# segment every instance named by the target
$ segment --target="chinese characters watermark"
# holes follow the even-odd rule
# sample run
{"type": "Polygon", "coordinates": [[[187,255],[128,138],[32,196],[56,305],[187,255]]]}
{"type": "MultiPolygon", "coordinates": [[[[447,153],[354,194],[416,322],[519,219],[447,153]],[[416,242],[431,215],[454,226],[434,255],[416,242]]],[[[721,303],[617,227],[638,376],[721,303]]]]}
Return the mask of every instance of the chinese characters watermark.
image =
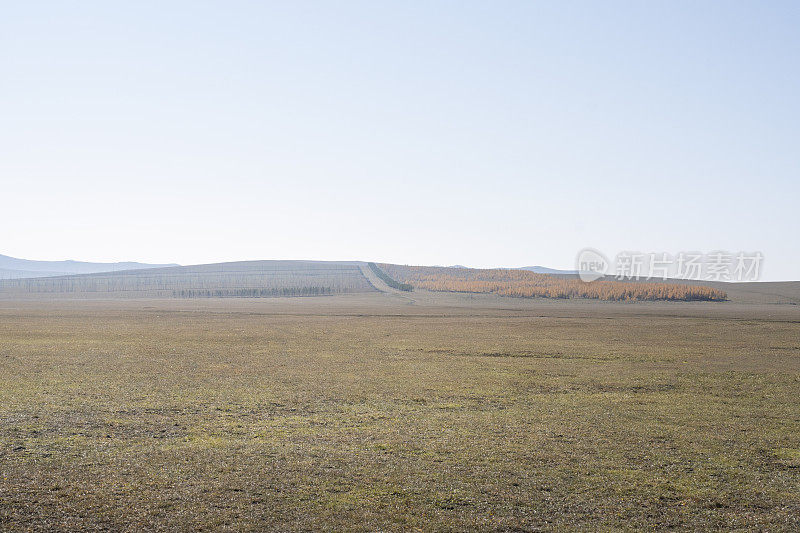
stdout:
{"type": "Polygon", "coordinates": [[[681,252],[674,254],[663,252],[653,252],[647,253],[627,251],[618,253],[612,262],[600,251],[586,247],[578,253],[576,260],[576,270],[583,281],[593,281],[605,276],[612,276],[619,280],[657,280],[676,279],[714,281],[756,281],[760,278],[764,255],[760,252],[742,252],[714,251],[709,253],[695,252],[681,252]]]}

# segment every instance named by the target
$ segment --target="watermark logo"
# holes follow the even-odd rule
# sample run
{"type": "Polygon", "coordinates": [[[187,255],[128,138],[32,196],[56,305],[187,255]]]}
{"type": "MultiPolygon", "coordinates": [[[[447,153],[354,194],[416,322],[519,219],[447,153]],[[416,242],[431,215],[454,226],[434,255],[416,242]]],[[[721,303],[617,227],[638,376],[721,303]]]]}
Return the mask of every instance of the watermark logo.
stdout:
{"type": "Polygon", "coordinates": [[[677,279],[707,281],[729,281],[742,282],[759,280],[764,257],[761,252],[741,252],[715,251],[707,253],[697,252],[681,252],[674,254],[663,252],[652,252],[648,253],[625,251],[618,253],[612,262],[607,259],[605,255],[596,249],[586,248],[580,250],[576,258],[576,267],[580,279],[587,282],[594,281],[606,275],[612,275],[619,280],[656,280],[677,279]]]}
{"type": "Polygon", "coordinates": [[[576,269],[581,280],[585,282],[589,282],[594,281],[606,275],[609,270],[610,264],[607,258],[598,250],[591,248],[584,248],[578,254],[576,260],[576,269]]]}

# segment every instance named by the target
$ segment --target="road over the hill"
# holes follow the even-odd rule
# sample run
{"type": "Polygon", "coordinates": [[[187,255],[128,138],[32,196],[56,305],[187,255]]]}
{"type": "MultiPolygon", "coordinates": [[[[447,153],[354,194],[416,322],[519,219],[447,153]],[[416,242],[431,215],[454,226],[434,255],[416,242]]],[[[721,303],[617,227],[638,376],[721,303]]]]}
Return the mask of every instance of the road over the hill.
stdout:
{"type": "Polygon", "coordinates": [[[369,266],[368,263],[359,263],[359,267],[363,274],[376,289],[382,292],[397,295],[407,300],[411,303],[414,303],[414,299],[409,297],[407,292],[401,291],[390,286],[376,275],[369,266]]]}

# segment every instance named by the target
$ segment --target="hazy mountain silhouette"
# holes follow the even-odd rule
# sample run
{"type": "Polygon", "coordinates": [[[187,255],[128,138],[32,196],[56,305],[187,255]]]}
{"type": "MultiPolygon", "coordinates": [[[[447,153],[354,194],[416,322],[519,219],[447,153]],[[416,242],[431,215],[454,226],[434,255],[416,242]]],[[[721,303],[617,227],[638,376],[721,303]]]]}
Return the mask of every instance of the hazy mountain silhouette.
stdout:
{"type": "Polygon", "coordinates": [[[61,261],[41,261],[16,258],[0,254],[0,279],[14,279],[40,277],[49,277],[65,275],[94,273],[127,270],[132,270],[172,266],[178,266],[174,264],[150,264],[135,262],[98,263],[69,260],[61,261]]]}
{"type": "Polygon", "coordinates": [[[576,270],[564,270],[554,269],[546,267],[540,266],[526,266],[524,267],[518,267],[517,270],[525,270],[543,274],[568,275],[576,274],[579,272],[576,270]]]}

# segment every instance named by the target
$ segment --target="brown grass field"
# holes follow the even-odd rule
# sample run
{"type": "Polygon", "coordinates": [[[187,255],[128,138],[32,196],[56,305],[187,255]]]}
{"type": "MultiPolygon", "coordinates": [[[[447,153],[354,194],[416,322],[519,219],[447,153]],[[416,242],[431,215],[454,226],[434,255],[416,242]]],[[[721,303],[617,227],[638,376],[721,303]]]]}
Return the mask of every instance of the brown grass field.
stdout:
{"type": "Polygon", "coordinates": [[[676,529],[683,530],[797,530],[800,526],[800,307],[771,285],[766,292],[730,291],[730,303],[621,303],[573,300],[531,300],[484,295],[372,293],[303,298],[69,301],[0,301],[0,530],[65,530],[491,531],[676,529]]]}

